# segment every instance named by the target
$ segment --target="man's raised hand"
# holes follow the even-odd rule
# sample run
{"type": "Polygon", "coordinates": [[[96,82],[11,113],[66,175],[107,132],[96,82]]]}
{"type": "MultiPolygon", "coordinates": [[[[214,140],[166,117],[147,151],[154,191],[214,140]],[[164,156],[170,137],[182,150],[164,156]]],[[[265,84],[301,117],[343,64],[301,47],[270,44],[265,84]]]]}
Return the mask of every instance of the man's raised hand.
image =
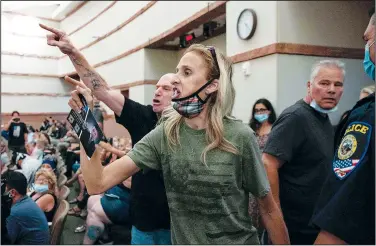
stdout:
{"type": "Polygon", "coordinates": [[[48,34],[47,35],[47,44],[51,46],[57,46],[60,50],[63,53],[68,55],[72,53],[75,49],[75,48],[69,39],[68,35],[64,32],[55,28],[47,26],[43,24],[39,24],[41,28],[42,28],[52,33],[48,34]]]}

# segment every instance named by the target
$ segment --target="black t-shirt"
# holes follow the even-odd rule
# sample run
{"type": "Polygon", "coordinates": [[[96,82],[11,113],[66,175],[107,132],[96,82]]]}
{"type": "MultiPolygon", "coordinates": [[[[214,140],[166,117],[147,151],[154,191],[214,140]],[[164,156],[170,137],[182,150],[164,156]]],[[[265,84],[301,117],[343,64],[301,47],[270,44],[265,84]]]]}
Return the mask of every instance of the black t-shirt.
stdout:
{"type": "Polygon", "coordinates": [[[375,244],[375,128],[375,94],[361,100],[357,103],[347,118],[341,122],[336,132],[334,157],[327,180],[325,182],[312,220],[313,224],[345,241],[347,244],[375,244]]]}
{"type": "MultiPolygon", "coordinates": [[[[139,172],[132,176],[132,184],[131,195],[130,214],[132,225],[142,231],[152,231],[160,229],[170,229],[170,218],[169,211],[163,178],[162,171],[158,170],[148,170],[148,172],[139,171],[139,172]]],[[[153,129],[154,129],[158,121],[157,116],[150,105],[146,106],[140,104],[125,97],[125,103],[120,117],[116,116],[117,123],[121,124],[129,131],[132,141],[133,146],[153,129]]]]}
{"type": "Polygon", "coordinates": [[[281,207],[283,214],[289,233],[313,234],[318,233],[317,229],[309,226],[309,222],[313,213],[315,204],[320,194],[321,188],[327,175],[332,160],[333,152],[333,141],[334,135],[333,128],[327,115],[319,113],[302,100],[284,110],[273,126],[265,147],[263,152],[274,156],[284,162],[282,166],[279,170],[279,192],[281,207]]]}
{"type": "Polygon", "coordinates": [[[25,143],[25,139],[24,134],[29,132],[28,131],[26,125],[22,122],[12,122],[9,127],[9,140],[8,145],[11,146],[23,146],[25,143]]]}

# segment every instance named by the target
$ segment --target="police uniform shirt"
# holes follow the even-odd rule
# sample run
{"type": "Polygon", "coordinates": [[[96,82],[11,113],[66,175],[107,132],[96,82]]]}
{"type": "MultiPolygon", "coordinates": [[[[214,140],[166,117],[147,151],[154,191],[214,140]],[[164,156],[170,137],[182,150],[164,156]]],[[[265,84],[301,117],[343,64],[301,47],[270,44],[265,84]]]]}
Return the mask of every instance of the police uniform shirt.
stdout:
{"type": "Polygon", "coordinates": [[[343,120],[339,126],[335,138],[335,153],[330,173],[324,185],[312,219],[312,223],[319,228],[332,234],[349,244],[375,244],[375,156],[374,152],[375,148],[375,132],[374,128],[375,114],[375,94],[373,94],[359,101],[352,110],[348,117],[343,120]]]}

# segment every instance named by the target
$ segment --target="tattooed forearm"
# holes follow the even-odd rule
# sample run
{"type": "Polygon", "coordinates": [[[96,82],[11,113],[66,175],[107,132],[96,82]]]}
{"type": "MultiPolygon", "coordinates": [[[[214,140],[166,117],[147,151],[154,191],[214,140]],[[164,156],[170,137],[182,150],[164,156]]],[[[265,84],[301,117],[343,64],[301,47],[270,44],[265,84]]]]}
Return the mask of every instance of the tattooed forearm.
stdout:
{"type": "Polygon", "coordinates": [[[103,86],[107,89],[108,87],[106,83],[104,83],[104,81],[102,77],[97,73],[92,71],[89,71],[82,76],[85,78],[89,78],[91,83],[92,88],[95,90],[101,89],[99,88],[103,86]]]}
{"type": "Polygon", "coordinates": [[[78,52],[77,52],[70,54],[69,58],[70,58],[77,72],[81,79],[84,83],[86,85],[95,92],[96,91],[98,92],[102,90],[108,90],[110,89],[106,82],[105,81],[95,70],[88,62],[82,54],[78,52]]]}

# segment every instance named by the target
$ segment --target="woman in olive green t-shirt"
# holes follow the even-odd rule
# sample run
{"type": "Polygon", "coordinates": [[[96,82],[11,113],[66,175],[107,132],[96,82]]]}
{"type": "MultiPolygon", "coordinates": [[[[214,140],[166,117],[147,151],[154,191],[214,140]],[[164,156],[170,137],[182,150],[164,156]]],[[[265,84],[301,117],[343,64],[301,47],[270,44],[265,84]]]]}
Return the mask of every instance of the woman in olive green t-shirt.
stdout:
{"type": "MultiPolygon", "coordinates": [[[[234,102],[235,92],[231,79],[232,75],[232,67],[229,59],[211,47],[196,44],[189,47],[184,54],[177,67],[176,80],[173,84],[174,88],[173,106],[163,113],[161,124],[137,143],[127,155],[105,167],[101,165],[97,150],[89,161],[83,148],[81,146],[81,166],[88,192],[92,194],[101,193],[131,176],[141,169],[145,172],[149,169],[162,169],[170,211],[172,240],[173,244],[259,244],[257,233],[248,214],[248,201],[250,192],[257,198],[263,222],[273,244],[288,244],[289,240],[286,227],[281,213],[273,199],[267,177],[261,160],[261,156],[252,130],[244,124],[230,117],[234,102]]],[[[90,106],[93,104],[89,89],[82,85],[76,89],[83,94],[90,106]]],[[[72,108],[77,109],[80,104],[74,96],[72,108]]]]}

